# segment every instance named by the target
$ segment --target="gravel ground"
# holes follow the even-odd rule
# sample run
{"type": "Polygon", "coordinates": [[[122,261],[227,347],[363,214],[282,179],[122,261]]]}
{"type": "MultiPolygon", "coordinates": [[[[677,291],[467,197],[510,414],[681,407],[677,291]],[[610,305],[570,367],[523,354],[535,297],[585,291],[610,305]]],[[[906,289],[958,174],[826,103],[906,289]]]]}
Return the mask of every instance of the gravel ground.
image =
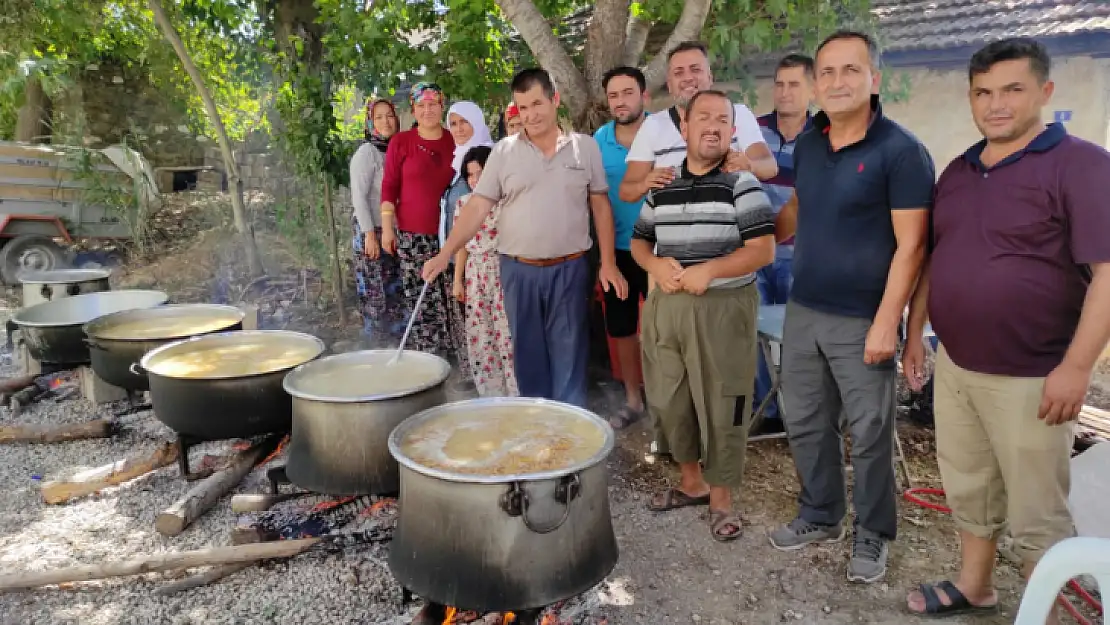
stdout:
{"type": "MultiPolygon", "coordinates": [[[[618,449],[610,460],[613,519],[622,559],[608,580],[561,612],[560,625],[766,624],[779,622],[912,624],[922,622],[901,612],[903,596],[914,584],[951,575],[957,560],[955,530],[947,516],[903,505],[901,537],[892,549],[891,570],[885,582],[868,586],[850,585],[843,579],[847,545],[820,546],[790,553],[777,552],[768,543],[765,532],[793,515],[797,488],[788,451],[782,442],[756,442],[750,446],[746,488],[739,499],[748,524],[743,538],[726,546],[711,540],[705,523],[691,509],[656,516],[644,508],[650,493],[674,477],[673,468],[646,459],[647,429],[637,425],[620,434],[618,449]]],[[[400,606],[400,590],[387,570],[385,546],[365,546],[339,553],[310,553],[279,563],[251,567],[213,585],[164,597],[152,593],[168,579],[160,573],[0,595],[0,624],[234,624],[300,623],[408,625],[417,606],[400,606]]],[[[229,534],[237,519],[225,499],[179,537],[167,538],[154,531],[154,517],[189,488],[171,466],[119,487],[66,505],[46,506],[39,497],[39,482],[152,451],[171,434],[149,412],[128,416],[124,430],[113,439],[46,445],[0,445],[0,571],[31,571],[230,544],[229,534]]],[[[57,423],[89,420],[99,409],[80,399],[37,402],[18,417],[18,423],[57,423]]],[[[904,439],[918,485],[937,485],[930,432],[904,426],[904,439]]],[[[949,623],[1011,623],[1022,586],[1013,570],[1003,567],[999,582],[1003,612],[993,619],[950,619],[949,623]]],[[[615,383],[602,383],[595,391],[591,406],[602,415],[616,407],[621,395],[615,383]]],[[[236,492],[265,492],[265,472],[256,469],[236,492]]],[[[229,443],[213,443],[194,450],[192,458],[227,451],[229,443]]],[[[9,356],[0,354],[0,378],[14,374],[9,356]]],[[[14,421],[4,410],[0,424],[14,421]]]]}

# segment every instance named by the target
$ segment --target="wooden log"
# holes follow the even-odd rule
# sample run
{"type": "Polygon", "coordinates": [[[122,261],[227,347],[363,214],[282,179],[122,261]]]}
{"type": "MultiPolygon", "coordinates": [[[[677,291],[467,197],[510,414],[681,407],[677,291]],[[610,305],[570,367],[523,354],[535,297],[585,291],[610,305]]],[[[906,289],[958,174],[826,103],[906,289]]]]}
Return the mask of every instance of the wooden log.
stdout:
{"type": "Polygon", "coordinates": [[[81,423],[58,426],[18,425],[14,426],[0,426],[0,443],[54,443],[84,439],[109,437],[114,433],[115,427],[114,421],[110,419],[98,419],[81,423]]]}
{"type": "Polygon", "coordinates": [[[11,378],[0,380],[0,393],[11,394],[21,390],[33,384],[39,376],[34,374],[29,375],[23,375],[11,378]]]}
{"type": "Polygon", "coordinates": [[[49,571],[35,572],[25,571],[0,574],[0,591],[36,588],[42,586],[128,576],[159,571],[265,560],[290,557],[300,554],[323,540],[319,538],[303,539],[211,548],[185,552],[149,555],[125,561],[76,566],[49,571]]]}
{"type": "Polygon", "coordinates": [[[158,516],[155,521],[155,529],[163,535],[175,536],[181,533],[194,521],[214,506],[217,501],[243,480],[258,463],[275,449],[281,439],[281,435],[271,435],[237,455],[228,466],[216,472],[193,487],[180,499],[158,516]]]}
{"type": "Polygon", "coordinates": [[[166,584],[155,590],[154,595],[164,596],[208,585],[253,565],[253,562],[239,562],[216,566],[203,573],[196,574],[181,580],[166,584]]]}
{"type": "Polygon", "coordinates": [[[239,494],[233,495],[230,502],[232,511],[237,513],[254,512],[261,512],[266,511],[278,503],[292,499],[299,498],[310,494],[306,492],[299,492],[297,493],[265,494],[239,494]]]}
{"type": "Polygon", "coordinates": [[[177,458],[178,448],[173,442],[166,442],[151,455],[139,458],[132,458],[95,469],[70,481],[58,481],[45,483],[42,488],[42,494],[45,502],[49,504],[58,504],[99,491],[105,488],[118,485],[175,462],[177,458]]]}

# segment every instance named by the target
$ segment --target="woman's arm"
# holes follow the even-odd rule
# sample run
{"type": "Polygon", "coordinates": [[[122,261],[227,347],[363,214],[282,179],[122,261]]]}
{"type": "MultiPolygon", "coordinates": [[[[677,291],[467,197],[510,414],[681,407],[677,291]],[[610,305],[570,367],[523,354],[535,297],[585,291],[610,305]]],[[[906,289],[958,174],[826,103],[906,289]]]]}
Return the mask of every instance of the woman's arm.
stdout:
{"type": "Polygon", "coordinates": [[[355,218],[361,232],[366,233],[375,227],[373,211],[370,205],[373,181],[375,174],[375,164],[366,149],[377,150],[371,144],[364,144],[353,156],[350,163],[351,195],[355,218]]]}
{"type": "Polygon", "coordinates": [[[385,251],[391,254],[396,253],[396,212],[402,185],[402,171],[405,153],[401,148],[402,142],[397,140],[405,135],[401,132],[391,141],[387,150],[383,174],[381,195],[382,239],[382,246],[385,251]]]}

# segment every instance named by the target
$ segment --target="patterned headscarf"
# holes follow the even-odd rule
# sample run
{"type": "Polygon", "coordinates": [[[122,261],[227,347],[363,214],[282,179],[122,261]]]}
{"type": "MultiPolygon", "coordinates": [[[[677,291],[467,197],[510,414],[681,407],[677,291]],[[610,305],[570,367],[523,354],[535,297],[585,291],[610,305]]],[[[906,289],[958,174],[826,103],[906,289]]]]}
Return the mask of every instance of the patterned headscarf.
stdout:
{"type": "Polygon", "coordinates": [[[398,118],[398,127],[399,125],[399,119],[394,105],[390,100],[383,98],[378,98],[368,101],[365,114],[365,131],[368,142],[375,146],[378,150],[384,154],[387,150],[389,141],[392,137],[384,137],[373,127],[373,117],[375,107],[379,104],[383,104],[387,105],[395,118],[398,118]]]}
{"type": "Polygon", "coordinates": [[[410,93],[410,105],[415,105],[416,102],[430,99],[438,102],[442,105],[445,105],[445,96],[441,87],[435,83],[431,82],[419,82],[412,86],[410,93]]]}

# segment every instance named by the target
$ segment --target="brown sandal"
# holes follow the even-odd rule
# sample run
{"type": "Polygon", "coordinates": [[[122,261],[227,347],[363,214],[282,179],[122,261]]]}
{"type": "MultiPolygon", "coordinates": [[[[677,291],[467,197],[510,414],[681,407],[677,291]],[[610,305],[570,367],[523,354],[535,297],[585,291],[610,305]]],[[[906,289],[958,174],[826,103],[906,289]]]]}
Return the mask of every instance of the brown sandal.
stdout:
{"type": "Polygon", "coordinates": [[[729,512],[710,510],[708,518],[711,534],[714,539],[720,542],[728,542],[739,538],[743,532],[743,523],[739,515],[729,512]],[[735,528],[734,532],[728,532],[728,528],[735,528]]]}
{"type": "Polygon", "coordinates": [[[687,494],[676,488],[671,488],[652,497],[648,504],[649,511],[658,512],[665,512],[681,508],[708,505],[710,500],[709,494],[696,497],[687,494]],[[658,505],[656,502],[660,495],[662,495],[662,500],[658,505]]]}

